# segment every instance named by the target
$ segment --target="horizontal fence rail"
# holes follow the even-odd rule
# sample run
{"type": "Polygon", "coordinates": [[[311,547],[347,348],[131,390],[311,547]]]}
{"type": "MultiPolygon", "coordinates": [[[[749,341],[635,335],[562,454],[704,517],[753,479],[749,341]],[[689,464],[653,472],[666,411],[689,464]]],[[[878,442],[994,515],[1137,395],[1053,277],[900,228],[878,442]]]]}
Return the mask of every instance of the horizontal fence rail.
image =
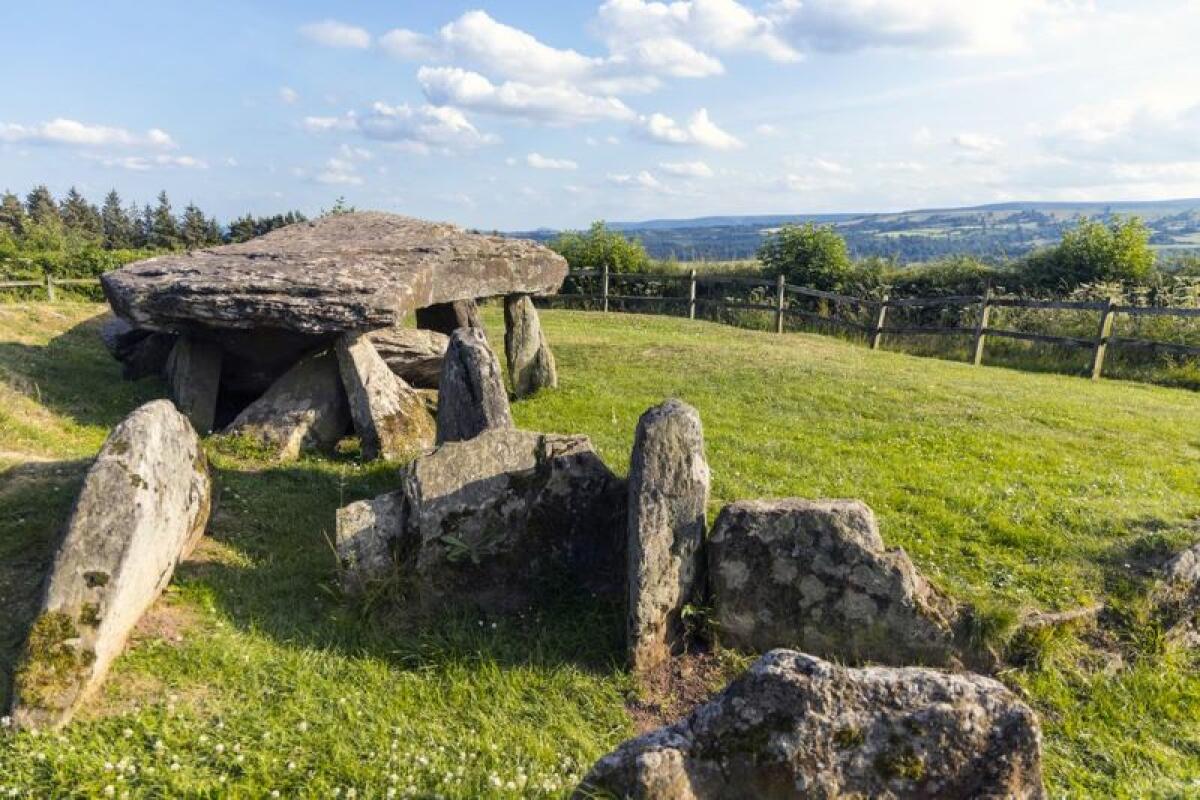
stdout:
{"type": "Polygon", "coordinates": [[[1091,351],[1090,375],[1095,379],[1101,377],[1108,347],[1153,350],[1185,356],[1200,356],[1200,346],[1117,335],[1114,331],[1117,316],[1200,318],[1200,308],[1185,308],[1119,305],[1111,301],[1045,300],[995,296],[991,294],[901,298],[865,298],[786,283],[781,276],[776,280],[734,275],[700,275],[694,270],[688,273],[618,273],[607,269],[571,271],[568,275],[580,292],[562,291],[555,300],[588,300],[599,304],[603,311],[610,311],[610,302],[642,304],[687,305],[689,319],[696,317],[697,308],[773,312],[776,332],[783,332],[785,320],[793,319],[864,334],[871,349],[879,349],[887,335],[942,336],[972,336],[971,363],[982,365],[988,337],[1049,344],[1091,351]],[[992,310],[999,308],[1074,311],[1097,314],[1095,336],[1061,335],[1008,329],[991,325],[992,310]],[[939,308],[976,309],[974,324],[924,325],[889,324],[889,317],[892,310],[934,309],[939,308]],[[870,313],[870,321],[864,322],[795,307],[790,302],[799,298],[809,298],[870,313]],[[630,294],[619,287],[637,284],[679,288],[680,294],[630,294]],[[753,290],[751,299],[700,295],[700,290],[726,287],[753,290]],[[583,292],[581,280],[595,279],[594,288],[583,292]]]}
{"type": "Polygon", "coordinates": [[[22,280],[0,281],[0,290],[23,288],[37,288],[44,289],[48,301],[53,302],[57,299],[56,286],[100,286],[100,278],[56,278],[48,276],[43,280],[22,280]]]}

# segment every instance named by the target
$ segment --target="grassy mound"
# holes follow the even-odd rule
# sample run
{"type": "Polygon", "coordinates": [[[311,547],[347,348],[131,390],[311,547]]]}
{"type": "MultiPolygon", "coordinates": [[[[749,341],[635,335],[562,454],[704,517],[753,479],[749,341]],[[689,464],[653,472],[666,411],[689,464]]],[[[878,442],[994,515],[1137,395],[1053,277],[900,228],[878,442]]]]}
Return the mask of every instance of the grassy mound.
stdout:
{"type": "MultiPolygon", "coordinates": [[[[1109,601],[1129,617],[1115,642],[1055,632],[1021,644],[1025,665],[1001,677],[1027,695],[1043,716],[1051,794],[1185,795],[1200,772],[1200,680],[1192,654],[1171,650],[1142,610],[1150,566],[1200,537],[1200,437],[1196,435],[1200,398],[1186,391],[970,366],[866,349],[826,337],[762,333],[665,318],[555,311],[542,316],[560,367],[561,389],[513,405],[519,426],[590,436],[613,469],[624,473],[638,414],[667,395],[680,396],[701,410],[714,474],[712,514],[730,500],[763,496],[860,497],[876,509],[888,545],[904,546],[924,573],[953,595],[988,608],[998,637],[1016,614],[1109,601]]],[[[214,437],[208,444],[220,496],[207,539],[142,625],[95,706],[60,736],[0,736],[0,789],[41,795],[121,793],[133,795],[316,793],[475,796],[561,796],[594,759],[634,730],[626,705],[633,686],[620,665],[622,616],[617,608],[569,606],[533,609],[519,618],[452,617],[427,625],[353,608],[336,596],[331,538],[336,507],[392,487],[395,467],[357,464],[352,456],[274,465],[235,441],[214,437]]],[[[36,577],[45,568],[87,462],[113,424],[138,404],[163,392],[158,382],[123,383],[96,336],[98,305],[0,305],[0,602],[19,613],[0,619],[0,664],[15,646],[21,616],[36,603],[36,577]]],[[[490,339],[500,341],[500,315],[489,308],[490,339]]]]}

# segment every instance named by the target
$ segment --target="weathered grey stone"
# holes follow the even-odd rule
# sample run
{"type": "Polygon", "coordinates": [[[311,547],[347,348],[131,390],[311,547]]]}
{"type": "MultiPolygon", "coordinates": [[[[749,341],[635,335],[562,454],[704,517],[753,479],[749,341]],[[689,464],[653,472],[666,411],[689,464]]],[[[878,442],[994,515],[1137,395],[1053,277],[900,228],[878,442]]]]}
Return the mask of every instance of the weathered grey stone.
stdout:
{"type": "Polygon", "coordinates": [[[171,398],[201,435],[211,432],[214,426],[216,406],[219,392],[222,362],[222,350],[215,344],[189,336],[181,336],[176,340],[166,364],[166,374],[171,398]]]}
{"type": "Polygon", "coordinates": [[[400,459],[410,456],[432,445],[434,434],[434,423],[420,395],[401,379],[392,373],[366,336],[361,334],[347,334],[339,338],[336,348],[341,377],[349,403],[351,417],[360,439],[364,458],[370,460],[375,458],[400,459]]]}
{"type": "Polygon", "coordinates": [[[505,335],[505,349],[509,377],[515,397],[525,397],[545,388],[557,387],[557,374],[555,361],[541,328],[536,308],[528,295],[510,295],[505,298],[504,310],[506,330],[505,335]]]}
{"type": "Polygon", "coordinates": [[[397,328],[393,327],[369,332],[368,336],[377,351],[394,373],[415,388],[438,389],[443,359],[449,343],[449,336],[435,331],[410,328],[397,328]]]}
{"type": "Polygon", "coordinates": [[[635,800],[739,800],[743,798],[894,798],[1041,800],[1045,795],[1041,773],[1040,730],[1035,713],[999,682],[975,674],[951,674],[924,668],[844,668],[798,652],[776,649],[761,658],[718,696],[676,724],[628,741],[595,764],[573,797],[614,797],[635,800]]]}
{"type": "Polygon", "coordinates": [[[338,510],[336,517],[336,551],[341,569],[341,585],[348,594],[360,594],[374,581],[385,579],[394,568],[393,549],[404,529],[403,493],[398,491],[353,503],[338,510]]]}
{"type": "Polygon", "coordinates": [[[1196,544],[1176,554],[1163,565],[1160,579],[1151,590],[1150,597],[1156,618],[1165,630],[1167,639],[1184,647],[1200,647],[1200,544],[1196,544]]]}
{"type": "Polygon", "coordinates": [[[129,633],[170,580],[177,563],[188,554],[204,531],[210,508],[211,484],[204,452],[190,422],[166,399],[140,406],[112,431],[86,476],[49,576],[45,595],[16,670],[12,718],[26,728],[63,725],[102,682],[114,658],[121,652],[129,633]]]}
{"type": "Polygon", "coordinates": [[[628,569],[629,587],[627,632],[630,662],[636,670],[649,670],[682,648],[684,634],[681,616],[684,606],[698,599],[703,587],[704,561],[705,511],[709,494],[710,474],[704,451],[703,429],[697,410],[674,398],[646,411],[638,421],[629,474],[628,537],[628,569]]]}
{"type": "Polygon", "coordinates": [[[854,661],[869,660],[892,664],[949,664],[957,659],[952,628],[955,608],[920,576],[902,549],[885,550],[873,513],[862,502],[843,500],[808,501],[792,499],[772,501],[740,501],[725,507],[715,523],[708,544],[709,578],[718,630],[722,641],[731,646],[761,651],[791,645],[820,656],[854,661]]]}
{"type": "Polygon", "coordinates": [[[418,328],[440,333],[448,337],[458,328],[471,327],[483,330],[483,326],[475,299],[465,299],[447,303],[440,303],[417,309],[415,317],[418,328]]]}
{"type": "Polygon", "coordinates": [[[99,334],[104,345],[111,355],[118,360],[123,360],[129,349],[151,334],[152,331],[135,328],[126,321],[119,317],[111,316],[100,325],[99,334]]]}
{"type": "Polygon", "coordinates": [[[164,377],[169,358],[178,338],[173,334],[155,332],[129,346],[122,356],[122,377],[126,380],[137,380],[147,377],[164,377]]]}
{"type": "Polygon", "coordinates": [[[456,226],[376,212],[331,215],[289,226],[243,243],[151,258],[105,274],[100,280],[113,311],[137,327],[179,332],[197,329],[281,329],[319,337],[396,325],[408,311],[443,303],[519,292],[539,294],[557,291],[567,273],[566,261],[547,247],[528,241],[465,232],[456,226]]]}
{"type": "Polygon", "coordinates": [[[444,599],[473,602],[487,608],[515,608],[523,603],[542,586],[564,580],[570,585],[618,595],[623,585],[625,486],[602,462],[586,437],[544,434],[510,429],[489,430],[467,441],[448,443],[410,463],[402,478],[406,509],[404,551],[412,553],[412,566],[424,603],[437,603],[444,599]]]}
{"type": "Polygon", "coordinates": [[[273,449],[278,459],[294,459],[304,450],[332,450],[351,425],[346,394],[342,385],[337,358],[332,351],[324,351],[303,359],[276,381],[264,395],[244,409],[226,429],[226,433],[247,435],[273,449]]]}
{"type": "Polygon", "coordinates": [[[439,400],[437,420],[437,443],[471,439],[487,429],[512,428],[511,412],[498,361],[481,332],[475,328],[460,328],[453,333],[443,362],[443,368],[439,386],[439,400]]]}

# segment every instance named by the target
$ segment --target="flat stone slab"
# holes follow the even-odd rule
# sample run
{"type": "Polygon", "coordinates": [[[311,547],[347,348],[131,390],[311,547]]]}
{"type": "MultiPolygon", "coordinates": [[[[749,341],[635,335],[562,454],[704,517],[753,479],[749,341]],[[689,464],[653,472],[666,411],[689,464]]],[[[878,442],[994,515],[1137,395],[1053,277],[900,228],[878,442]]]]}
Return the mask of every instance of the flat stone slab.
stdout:
{"type": "Polygon", "coordinates": [[[1042,778],[1040,729],[1036,714],[1000,682],[978,675],[948,673],[926,668],[844,668],[795,651],[775,650],[762,657],[718,696],[677,723],[626,742],[594,765],[573,798],[611,797],[638,800],[732,800],[736,798],[844,798],[1040,800],[1045,797],[1042,778]]]}
{"type": "Polygon", "coordinates": [[[388,328],[369,332],[368,337],[393,373],[415,388],[424,389],[438,389],[443,359],[449,343],[449,336],[435,331],[412,328],[388,328]]]}
{"type": "Polygon", "coordinates": [[[167,400],[157,400],[139,407],[112,431],[85,478],[49,576],[44,600],[36,617],[16,669],[12,717],[20,727],[56,727],[66,723],[78,707],[100,686],[113,660],[119,655],[133,627],[170,581],[177,563],[190,552],[203,532],[210,512],[211,482],[200,440],[187,419],[167,400]]]}
{"type": "Polygon", "coordinates": [[[386,327],[399,321],[407,312],[437,304],[498,295],[555,293],[568,272],[566,261],[548,248],[530,241],[466,232],[458,227],[378,211],[331,215],[282,228],[244,243],[151,258],[102,275],[104,292],[115,313],[137,327],[161,330],[269,328],[319,336],[386,327]]]}

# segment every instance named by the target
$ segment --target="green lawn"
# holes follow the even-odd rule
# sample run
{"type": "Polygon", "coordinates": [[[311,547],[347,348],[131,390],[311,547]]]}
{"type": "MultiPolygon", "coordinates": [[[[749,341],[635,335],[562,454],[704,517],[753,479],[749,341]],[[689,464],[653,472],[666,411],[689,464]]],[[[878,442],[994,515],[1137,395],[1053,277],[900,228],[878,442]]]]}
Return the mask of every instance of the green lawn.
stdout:
{"type": "MultiPolygon", "coordinates": [[[[613,469],[625,472],[636,421],[643,409],[674,394],[702,412],[714,480],[711,513],[730,500],[760,496],[861,497],[877,511],[887,543],[904,547],[927,576],[959,598],[1000,610],[1063,609],[1100,600],[1119,603],[1132,620],[1110,648],[1124,658],[1116,665],[1087,641],[1066,635],[1044,643],[1031,665],[1001,676],[1028,696],[1043,717],[1048,782],[1053,796],[1191,796],[1200,791],[1200,681],[1192,655],[1168,649],[1141,611],[1148,566],[1199,537],[1200,396],[1182,390],[989,368],[870,350],[832,338],[771,334],[661,317],[552,311],[542,319],[558,360],[562,388],[513,405],[522,428],[589,434],[613,469]]],[[[327,794],[383,796],[389,787],[418,796],[561,796],[590,762],[633,731],[624,704],[634,687],[622,667],[620,610],[564,603],[508,619],[474,615],[416,624],[399,613],[367,613],[345,604],[330,585],[335,563],[329,546],[335,507],[393,486],[395,466],[359,466],[350,458],[271,465],[218,438],[209,442],[220,498],[206,541],[144,623],[95,704],[61,735],[0,737],[0,793],[91,797],[111,785],[116,796],[327,794]]],[[[29,576],[44,568],[86,463],[111,425],[139,403],[163,392],[156,382],[124,383],[94,334],[97,305],[0,305],[0,470],[0,565],[0,601],[21,610],[34,602],[29,576]]],[[[16,619],[0,620],[0,656],[14,648],[16,619]]],[[[501,341],[499,314],[487,309],[492,341],[501,341]]]]}

